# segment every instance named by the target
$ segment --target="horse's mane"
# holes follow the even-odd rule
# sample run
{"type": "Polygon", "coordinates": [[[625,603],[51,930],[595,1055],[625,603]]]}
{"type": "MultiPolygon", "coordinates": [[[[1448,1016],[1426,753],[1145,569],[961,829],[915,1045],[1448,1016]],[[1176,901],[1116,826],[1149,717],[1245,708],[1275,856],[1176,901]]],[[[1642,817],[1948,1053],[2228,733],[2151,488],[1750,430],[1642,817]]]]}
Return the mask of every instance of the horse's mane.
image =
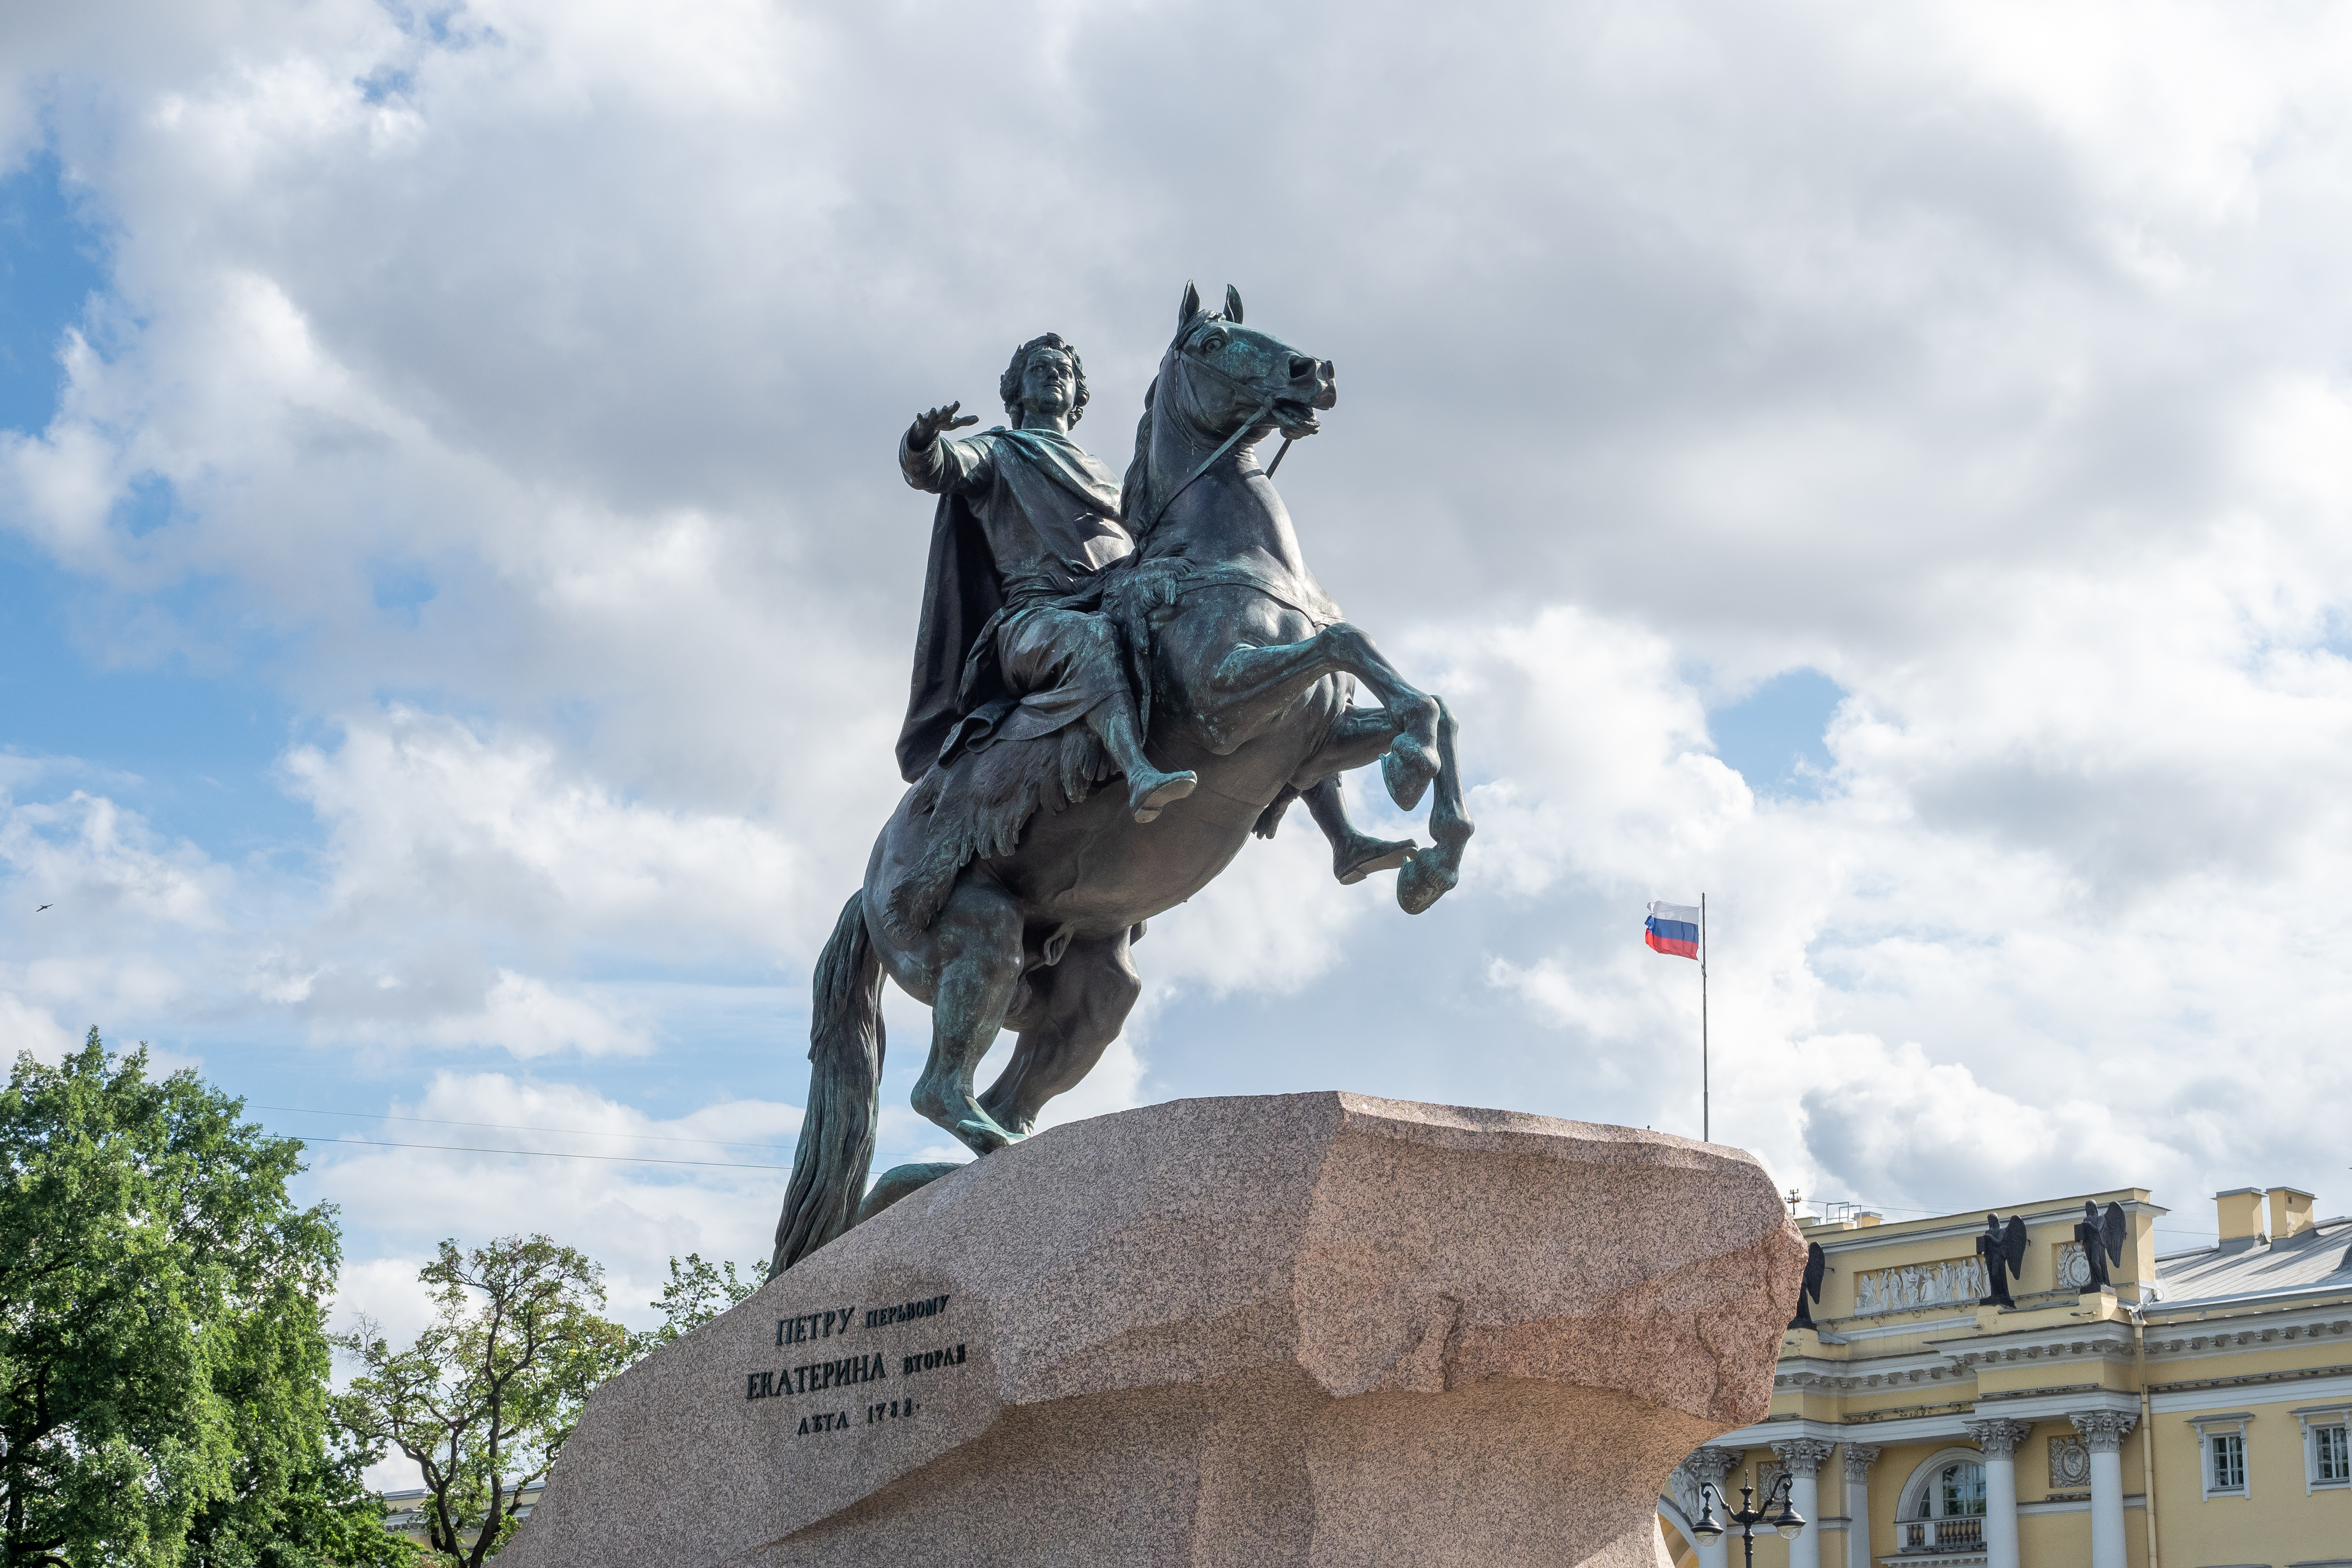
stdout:
{"type": "Polygon", "coordinates": [[[1144,393],[1142,413],[1138,423],[1133,455],[1122,480],[1119,520],[1139,542],[1150,514],[1150,450],[1158,378],[1156,374],[1144,393]]]}
{"type": "Polygon", "coordinates": [[[1242,319],[1238,300],[1228,289],[1229,308],[1226,311],[1198,310],[1181,325],[1144,394],[1142,412],[1139,419],[1133,455],[1122,480],[1119,519],[1140,547],[1152,524],[1153,500],[1150,455],[1157,390],[1160,377],[1171,365],[1177,353],[1190,333],[1204,322],[1225,320],[1239,324],[1242,319]]]}

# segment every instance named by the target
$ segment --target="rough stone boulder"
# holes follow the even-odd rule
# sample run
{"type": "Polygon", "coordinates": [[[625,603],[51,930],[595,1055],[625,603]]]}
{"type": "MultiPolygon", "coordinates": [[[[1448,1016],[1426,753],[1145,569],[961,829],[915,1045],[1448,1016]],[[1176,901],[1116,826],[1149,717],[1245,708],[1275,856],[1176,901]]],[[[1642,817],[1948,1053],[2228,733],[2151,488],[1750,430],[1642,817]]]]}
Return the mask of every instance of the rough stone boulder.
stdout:
{"type": "Polygon", "coordinates": [[[888,1563],[912,1568],[1335,1568],[1653,1566],[1654,1504],[1672,1468],[1696,1447],[1767,1413],[1780,1335],[1792,1311],[1804,1250],[1767,1175],[1744,1152],[1626,1128],[1328,1092],[1180,1101],[1054,1128],[930,1184],[821,1249],[739,1307],[602,1387],[499,1568],[685,1568],[888,1563]]]}

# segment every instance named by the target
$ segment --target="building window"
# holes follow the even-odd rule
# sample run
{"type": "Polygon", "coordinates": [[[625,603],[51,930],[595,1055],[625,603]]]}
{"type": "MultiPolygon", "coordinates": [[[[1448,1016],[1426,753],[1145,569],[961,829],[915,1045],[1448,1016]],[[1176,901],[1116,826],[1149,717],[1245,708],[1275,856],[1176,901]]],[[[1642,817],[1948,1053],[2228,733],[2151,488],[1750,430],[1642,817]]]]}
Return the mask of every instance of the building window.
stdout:
{"type": "Polygon", "coordinates": [[[2315,1427],[2313,1430],[2315,1455],[2314,1482],[2320,1485],[2352,1483],[2352,1445],[2347,1445],[2352,1431],[2346,1424],[2315,1427]]]}
{"type": "Polygon", "coordinates": [[[1924,1500],[1935,1504],[1933,1517],[1982,1516],[1986,1511],[1986,1485],[1983,1466],[1970,1462],[1960,1462],[1945,1467],[1938,1476],[1931,1499],[1924,1500]]]}
{"type": "Polygon", "coordinates": [[[2336,1407],[2307,1407],[2294,1412],[2305,1431],[2307,1490],[2352,1488],[2352,1408],[2336,1407]]]}
{"type": "Polygon", "coordinates": [[[2208,1437],[2209,1471],[2207,1490],[2210,1493],[2243,1493],[2246,1489],[2243,1440],[2242,1433],[2217,1433],[2208,1437]]]}
{"type": "Polygon", "coordinates": [[[1982,1464],[1961,1459],[1938,1468],[1920,1490],[1901,1531],[1901,1544],[1905,1549],[1964,1547],[1980,1544],[1986,1507],[1985,1472],[1982,1464]]]}
{"type": "Polygon", "coordinates": [[[2200,1470],[2203,1496],[2209,1500],[2220,1498],[2248,1499],[2250,1492],[2245,1445],[2246,1427],[2253,1417],[2248,1411],[2190,1418],[2200,1443],[2200,1470]]]}

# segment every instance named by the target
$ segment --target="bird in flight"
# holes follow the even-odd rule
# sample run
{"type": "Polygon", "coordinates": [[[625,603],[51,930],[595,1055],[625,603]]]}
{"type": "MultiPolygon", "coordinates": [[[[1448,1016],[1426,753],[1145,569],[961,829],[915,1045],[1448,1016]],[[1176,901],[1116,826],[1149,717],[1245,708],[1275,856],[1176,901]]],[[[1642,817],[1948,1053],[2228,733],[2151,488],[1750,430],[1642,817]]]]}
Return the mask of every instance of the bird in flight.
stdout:
{"type": "Polygon", "coordinates": [[[53,905],[46,904],[37,907],[36,913],[44,911],[53,905]]]}

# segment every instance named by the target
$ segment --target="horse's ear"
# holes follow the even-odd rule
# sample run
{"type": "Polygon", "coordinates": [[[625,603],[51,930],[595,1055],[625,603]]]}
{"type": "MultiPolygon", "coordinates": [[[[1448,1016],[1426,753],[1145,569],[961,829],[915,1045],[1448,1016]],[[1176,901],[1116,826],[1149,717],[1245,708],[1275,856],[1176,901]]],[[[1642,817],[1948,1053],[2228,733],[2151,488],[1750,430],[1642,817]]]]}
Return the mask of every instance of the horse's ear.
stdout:
{"type": "Polygon", "coordinates": [[[1178,328],[1180,331],[1202,311],[1199,292],[1194,283],[1188,281],[1180,304],[1178,328]]]}
{"type": "Polygon", "coordinates": [[[1226,290],[1224,316],[1229,321],[1240,325],[1244,320],[1243,302],[1236,289],[1229,284],[1226,290]]]}

